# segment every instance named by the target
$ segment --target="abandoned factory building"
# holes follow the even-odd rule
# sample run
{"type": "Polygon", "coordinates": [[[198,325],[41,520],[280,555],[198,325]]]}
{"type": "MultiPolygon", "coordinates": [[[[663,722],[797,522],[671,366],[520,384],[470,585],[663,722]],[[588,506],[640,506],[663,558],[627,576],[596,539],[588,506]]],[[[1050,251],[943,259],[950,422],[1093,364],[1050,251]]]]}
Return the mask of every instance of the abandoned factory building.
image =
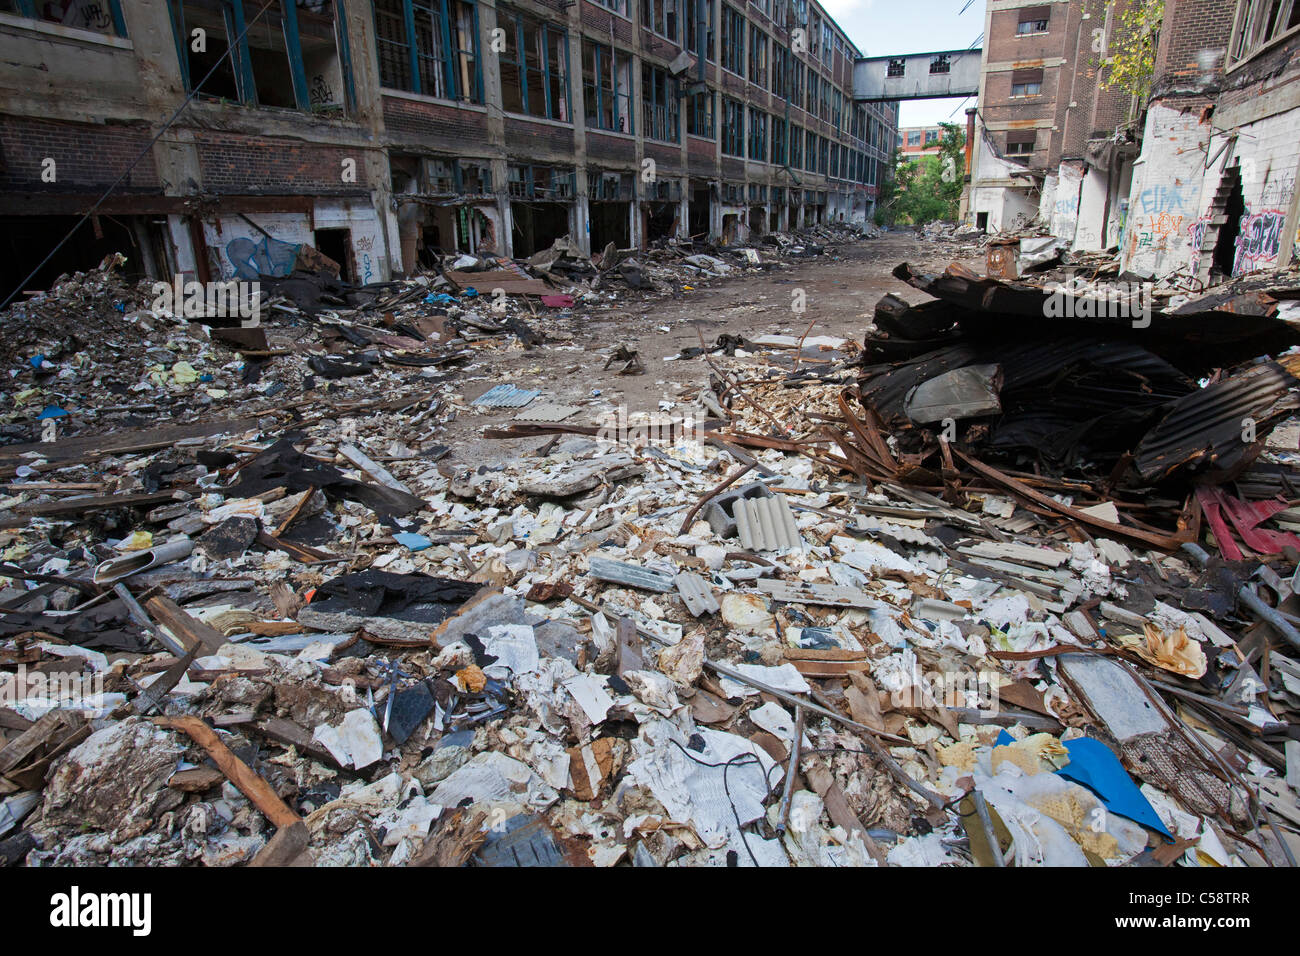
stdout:
{"type": "Polygon", "coordinates": [[[854,103],[852,77],[859,51],[821,7],[806,0],[511,0],[74,0],[59,4],[0,0],[0,200],[6,285],[19,284],[75,222],[93,207],[95,214],[29,284],[42,289],[61,272],[92,266],[108,252],[123,251],[136,274],[192,276],[201,281],[288,273],[303,243],[340,262],[345,279],[364,283],[410,272],[436,250],[526,257],[566,236],[582,251],[635,247],[675,234],[744,242],[750,235],[872,215],[897,134],[898,103],[854,103]]]}

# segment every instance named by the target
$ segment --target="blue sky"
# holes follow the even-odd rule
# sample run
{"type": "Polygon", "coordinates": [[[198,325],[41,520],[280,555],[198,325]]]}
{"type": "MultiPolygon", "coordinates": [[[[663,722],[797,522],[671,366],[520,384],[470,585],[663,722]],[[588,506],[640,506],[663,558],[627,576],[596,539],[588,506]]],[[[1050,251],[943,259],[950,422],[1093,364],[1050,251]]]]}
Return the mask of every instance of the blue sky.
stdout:
{"type": "MultiPolygon", "coordinates": [[[[973,0],[964,13],[959,13],[968,0],[821,0],[822,4],[841,26],[853,42],[868,55],[904,54],[968,48],[983,31],[985,5],[983,0],[973,0]]],[[[959,99],[904,101],[900,106],[900,126],[925,125],[946,121],[965,124],[964,106],[972,105],[959,99]]]]}

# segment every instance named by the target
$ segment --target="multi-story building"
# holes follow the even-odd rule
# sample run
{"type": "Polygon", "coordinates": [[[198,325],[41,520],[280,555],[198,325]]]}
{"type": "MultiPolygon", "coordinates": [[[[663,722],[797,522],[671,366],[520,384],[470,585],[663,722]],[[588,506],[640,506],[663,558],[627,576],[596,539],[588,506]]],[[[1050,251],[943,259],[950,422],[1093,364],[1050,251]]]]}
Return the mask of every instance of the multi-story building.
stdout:
{"type": "Polygon", "coordinates": [[[939,125],[932,126],[899,127],[896,143],[902,160],[911,161],[924,156],[938,156],[944,131],[939,125]]]}
{"type": "Polygon", "coordinates": [[[970,213],[977,225],[990,230],[1011,229],[1036,218],[1044,181],[1059,168],[1076,38],[1079,32],[1082,0],[1055,0],[1030,7],[1021,0],[987,0],[976,123],[976,137],[970,197],[970,213]]]}
{"type": "Polygon", "coordinates": [[[435,250],[528,256],[566,235],[582,250],[635,246],[672,235],[743,241],[752,233],[869,216],[896,137],[897,104],[854,104],[851,75],[858,51],[820,5],[809,0],[230,0],[0,0],[0,210],[8,243],[3,278],[10,292],[85,212],[94,216],[30,283],[34,288],[121,248],[138,274],[184,273],[202,280],[289,272],[303,243],[335,259],[353,281],[375,281],[412,269],[435,250]]]}

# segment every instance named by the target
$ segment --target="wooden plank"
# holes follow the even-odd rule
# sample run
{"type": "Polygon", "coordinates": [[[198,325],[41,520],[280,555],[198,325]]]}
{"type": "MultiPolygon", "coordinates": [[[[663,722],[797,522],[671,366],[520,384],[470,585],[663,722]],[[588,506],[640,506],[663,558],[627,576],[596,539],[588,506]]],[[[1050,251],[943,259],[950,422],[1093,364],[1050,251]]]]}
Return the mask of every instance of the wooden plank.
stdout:
{"type": "Polygon", "coordinates": [[[184,646],[187,651],[192,650],[196,644],[209,655],[215,655],[219,649],[227,643],[225,637],[214,628],[196,619],[169,598],[160,595],[149,599],[145,605],[150,614],[157,623],[167,628],[184,646]]]}
{"type": "Polygon", "coordinates": [[[225,775],[257,808],[272,823],[278,827],[291,827],[302,819],[280,798],[265,780],[229,750],[210,726],[200,718],[191,716],[153,718],[153,722],[158,726],[184,732],[205,750],[225,775]]]}

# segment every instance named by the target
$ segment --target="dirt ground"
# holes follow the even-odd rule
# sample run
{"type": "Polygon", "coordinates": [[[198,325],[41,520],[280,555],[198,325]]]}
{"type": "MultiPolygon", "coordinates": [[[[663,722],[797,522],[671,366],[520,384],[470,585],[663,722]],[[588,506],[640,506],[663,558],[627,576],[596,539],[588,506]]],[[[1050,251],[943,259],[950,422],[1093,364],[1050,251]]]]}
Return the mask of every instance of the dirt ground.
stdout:
{"type": "MultiPolygon", "coordinates": [[[[766,334],[803,335],[813,321],[809,336],[836,336],[859,341],[871,324],[875,302],[890,291],[913,304],[929,298],[890,275],[900,261],[939,271],[952,261],[953,246],[921,239],[911,233],[891,233],[875,239],[835,246],[833,254],[773,267],[770,272],[720,279],[675,298],[638,301],[622,290],[614,302],[580,310],[569,322],[559,322],[561,339],[529,350],[498,351],[456,380],[465,399],[472,399],[499,382],[544,392],[539,400],[583,407],[565,423],[593,424],[612,409],[625,405],[629,414],[656,411],[661,401],[680,402],[708,383],[708,367],[701,358],[663,361],[704,340],[710,346],[723,333],[751,336],[766,334]],[[647,370],[645,375],[631,376],[604,369],[605,351],[621,344],[638,351],[647,370]],[[806,295],[806,311],[800,316],[792,310],[793,293],[801,288],[806,295]]],[[[488,461],[533,450],[547,439],[483,440],[480,434],[485,427],[508,425],[518,410],[487,411],[473,408],[450,423],[437,440],[453,448],[449,460],[463,462],[488,461]]],[[[983,256],[955,260],[982,271],[983,256]]],[[[552,330],[544,319],[536,325],[551,336],[552,330]]]]}

